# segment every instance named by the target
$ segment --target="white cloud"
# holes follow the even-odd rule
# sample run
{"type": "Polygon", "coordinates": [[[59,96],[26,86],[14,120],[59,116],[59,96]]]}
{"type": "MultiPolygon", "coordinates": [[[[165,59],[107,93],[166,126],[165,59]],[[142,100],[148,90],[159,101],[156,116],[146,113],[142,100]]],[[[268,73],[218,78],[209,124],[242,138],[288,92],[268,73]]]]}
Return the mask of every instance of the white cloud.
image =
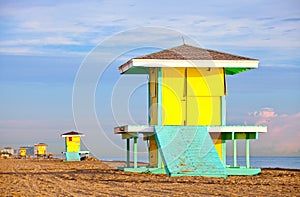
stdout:
{"type": "Polygon", "coordinates": [[[300,126],[300,111],[299,113],[293,114],[287,115],[289,114],[284,114],[278,115],[272,118],[272,119],[268,124],[268,133],[259,135],[259,139],[253,142],[253,148],[257,154],[278,155],[298,155],[299,157],[300,151],[300,134],[299,130],[300,126]]]}
{"type": "Polygon", "coordinates": [[[0,53],[5,54],[11,54],[24,55],[33,53],[34,52],[30,49],[32,48],[26,47],[0,47],[0,53]]]}
{"type": "MultiPolygon", "coordinates": [[[[1,11],[1,17],[4,17],[9,25],[4,22],[0,23],[5,26],[3,33],[8,37],[2,36],[1,44],[6,46],[31,45],[32,50],[43,50],[35,46],[51,45],[55,44],[64,45],[79,45],[81,46],[94,45],[111,35],[120,31],[143,26],[157,26],[169,28],[183,32],[195,39],[203,46],[222,46],[241,47],[248,48],[263,47],[274,50],[279,47],[300,47],[299,32],[299,20],[287,20],[290,18],[297,18],[296,12],[293,12],[293,6],[280,3],[271,5],[271,10],[269,3],[254,2],[241,4],[232,2],[220,3],[205,3],[193,2],[189,4],[184,4],[177,2],[178,6],[169,7],[167,2],[163,3],[168,9],[164,9],[145,2],[134,4],[124,1],[93,1],[83,2],[79,1],[54,3],[50,1],[49,2],[30,4],[19,3],[18,6],[6,5],[1,11]],[[247,6],[254,7],[261,11],[252,15],[249,12],[247,6]],[[290,7],[290,12],[283,11],[281,7],[290,7]],[[280,13],[275,11],[280,9],[280,13]],[[151,9],[155,6],[155,10],[151,9]]],[[[297,57],[297,54],[290,54],[281,58],[293,57],[297,57]]],[[[132,39],[136,40],[142,35],[134,35],[132,39]]],[[[68,47],[62,49],[68,51],[68,47]]]]}
{"type": "Polygon", "coordinates": [[[12,46],[25,45],[63,45],[79,45],[79,42],[73,41],[67,38],[63,37],[45,37],[47,38],[35,39],[26,39],[12,40],[0,41],[0,45],[5,46],[9,46],[14,45],[12,46]]]}
{"type": "Polygon", "coordinates": [[[300,125],[300,112],[293,114],[277,114],[273,108],[262,108],[261,110],[253,112],[247,114],[251,117],[247,120],[252,124],[261,125],[266,125],[268,128],[268,132],[264,134],[259,134],[259,139],[252,142],[253,144],[252,148],[256,154],[263,155],[299,155],[300,151],[300,129],[299,131],[300,125]]]}
{"type": "Polygon", "coordinates": [[[254,118],[256,122],[255,124],[258,125],[266,125],[274,118],[278,116],[278,113],[277,115],[273,108],[269,108],[267,107],[265,108],[261,108],[259,111],[249,112],[248,115],[253,117],[254,118]]]}

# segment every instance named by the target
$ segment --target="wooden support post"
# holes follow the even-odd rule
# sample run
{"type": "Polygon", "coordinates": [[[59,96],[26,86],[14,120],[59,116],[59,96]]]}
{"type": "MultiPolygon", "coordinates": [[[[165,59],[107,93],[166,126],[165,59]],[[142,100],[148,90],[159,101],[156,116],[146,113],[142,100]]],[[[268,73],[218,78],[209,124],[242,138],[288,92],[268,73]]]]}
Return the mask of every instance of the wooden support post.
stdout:
{"type": "Polygon", "coordinates": [[[245,150],[246,148],[246,168],[250,168],[250,143],[249,139],[246,139],[245,146],[246,144],[245,150]]]}
{"type": "Polygon", "coordinates": [[[127,155],[126,166],[129,167],[130,167],[130,138],[127,138],[126,141],[127,155]]]}
{"type": "Polygon", "coordinates": [[[235,139],[233,141],[233,166],[236,167],[237,167],[237,143],[235,139]]]}
{"type": "Polygon", "coordinates": [[[133,153],[134,155],[134,168],[137,168],[137,137],[134,137],[133,153]]]}

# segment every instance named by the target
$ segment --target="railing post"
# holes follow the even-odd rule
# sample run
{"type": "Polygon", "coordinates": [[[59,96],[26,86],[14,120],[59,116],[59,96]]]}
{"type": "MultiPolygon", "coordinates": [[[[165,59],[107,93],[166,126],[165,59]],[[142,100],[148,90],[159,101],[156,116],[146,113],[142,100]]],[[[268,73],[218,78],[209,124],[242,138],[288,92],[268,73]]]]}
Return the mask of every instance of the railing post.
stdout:
{"type": "Polygon", "coordinates": [[[246,144],[245,150],[246,148],[246,168],[250,168],[250,144],[249,139],[246,139],[245,146],[246,144]]]}
{"type": "Polygon", "coordinates": [[[237,167],[237,143],[235,139],[233,141],[233,166],[236,167],[237,167]]]}
{"type": "Polygon", "coordinates": [[[126,165],[129,169],[130,165],[130,138],[128,138],[127,137],[126,142],[127,156],[126,165]]]}
{"type": "Polygon", "coordinates": [[[222,138],[222,161],[225,167],[226,167],[226,155],[227,157],[226,153],[227,155],[226,144],[226,140],[223,140],[222,138]]]}
{"type": "Polygon", "coordinates": [[[134,137],[133,153],[134,155],[134,168],[137,168],[137,137],[134,137]]]}

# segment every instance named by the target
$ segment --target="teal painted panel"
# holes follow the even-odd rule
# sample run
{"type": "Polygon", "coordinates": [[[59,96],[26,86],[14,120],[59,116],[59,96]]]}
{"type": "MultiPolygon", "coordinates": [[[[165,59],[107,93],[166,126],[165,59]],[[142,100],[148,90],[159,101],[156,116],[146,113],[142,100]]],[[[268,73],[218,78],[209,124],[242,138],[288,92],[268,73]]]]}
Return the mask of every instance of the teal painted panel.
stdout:
{"type": "Polygon", "coordinates": [[[259,168],[254,168],[238,167],[229,167],[225,169],[227,170],[226,171],[227,175],[249,175],[247,176],[255,175],[259,174],[261,171],[261,169],[259,168]]]}
{"type": "Polygon", "coordinates": [[[64,153],[66,154],[66,161],[80,161],[80,157],[79,152],[68,152],[64,153]]]}
{"type": "Polygon", "coordinates": [[[143,167],[133,168],[121,167],[117,167],[117,169],[122,170],[128,172],[144,173],[155,174],[166,174],[165,169],[163,168],[151,168],[143,167]]]}
{"type": "Polygon", "coordinates": [[[155,135],[165,166],[168,176],[205,176],[226,177],[226,171],[220,159],[210,136],[207,130],[207,127],[187,126],[155,126],[155,135]]]}

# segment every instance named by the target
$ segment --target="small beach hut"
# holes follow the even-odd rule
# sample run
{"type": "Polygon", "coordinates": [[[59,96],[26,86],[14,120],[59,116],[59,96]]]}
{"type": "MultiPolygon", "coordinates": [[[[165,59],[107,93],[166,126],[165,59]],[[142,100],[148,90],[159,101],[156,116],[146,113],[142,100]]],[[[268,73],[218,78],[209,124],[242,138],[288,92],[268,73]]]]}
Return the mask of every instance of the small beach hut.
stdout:
{"type": "Polygon", "coordinates": [[[71,131],[72,132],[68,132],[61,135],[61,137],[65,138],[65,152],[62,153],[64,153],[66,157],[66,161],[80,161],[81,157],[81,155],[88,155],[89,153],[89,151],[82,151],[80,150],[81,138],[85,134],[79,132],[71,131]]]}
{"type": "Polygon", "coordinates": [[[47,147],[48,145],[44,143],[38,143],[40,144],[35,144],[34,146],[34,150],[36,157],[46,157],[47,153],[47,147]]]}
{"type": "Polygon", "coordinates": [[[260,168],[250,168],[250,149],[249,140],[258,138],[258,133],[268,132],[266,126],[254,126],[226,125],[226,98],[227,94],[226,81],[227,76],[234,75],[258,67],[259,60],[196,47],[184,44],[180,46],[132,59],[119,67],[120,74],[141,74],[148,75],[148,86],[149,116],[148,125],[120,125],[114,128],[115,134],[120,134],[126,140],[127,158],[127,166],[122,169],[126,171],[141,172],[165,173],[169,176],[206,176],[225,177],[229,175],[251,175],[260,173],[260,168]],[[148,141],[149,149],[149,168],[141,168],[137,167],[137,140],[140,133],[144,140],[148,141]],[[237,140],[245,140],[245,166],[237,166],[237,140]],[[226,160],[226,143],[229,139],[232,143],[233,166],[228,166],[226,160]],[[130,166],[130,139],[133,139],[134,167],[130,166]]]}
{"type": "Polygon", "coordinates": [[[0,151],[1,152],[5,152],[11,154],[9,155],[14,155],[15,154],[15,150],[11,147],[3,147],[5,148],[0,151]]]}
{"type": "Polygon", "coordinates": [[[27,154],[27,147],[20,147],[19,150],[19,157],[24,158],[26,158],[27,154]]]}

